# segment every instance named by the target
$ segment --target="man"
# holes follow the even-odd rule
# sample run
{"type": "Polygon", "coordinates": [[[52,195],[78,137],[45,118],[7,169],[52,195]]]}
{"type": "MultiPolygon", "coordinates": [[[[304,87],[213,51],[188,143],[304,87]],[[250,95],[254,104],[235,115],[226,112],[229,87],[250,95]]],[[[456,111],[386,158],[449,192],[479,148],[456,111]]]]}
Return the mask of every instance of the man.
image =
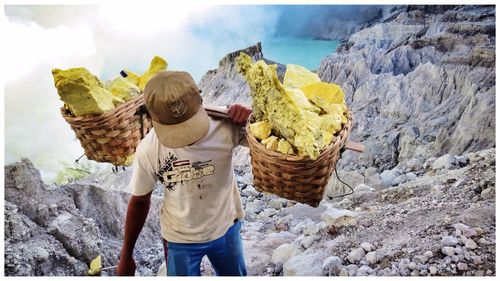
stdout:
{"type": "Polygon", "coordinates": [[[208,116],[202,105],[202,100],[197,87],[191,76],[187,72],[165,71],[157,74],[146,84],[144,92],[145,104],[151,116],[154,130],[150,131],[137,147],[133,165],[133,173],[130,185],[132,192],[128,207],[125,223],[124,243],[116,271],[117,275],[133,275],[136,267],[133,257],[134,246],[146,219],[150,205],[150,196],[158,179],[164,186],[164,201],[161,207],[160,219],[161,231],[164,241],[167,276],[201,275],[200,268],[201,259],[206,255],[210,261],[217,275],[245,276],[246,272],[240,233],[241,223],[244,214],[233,170],[232,159],[232,150],[244,141],[243,125],[252,110],[236,103],[229,108],[229,119],[215,119],[208,116]]]}

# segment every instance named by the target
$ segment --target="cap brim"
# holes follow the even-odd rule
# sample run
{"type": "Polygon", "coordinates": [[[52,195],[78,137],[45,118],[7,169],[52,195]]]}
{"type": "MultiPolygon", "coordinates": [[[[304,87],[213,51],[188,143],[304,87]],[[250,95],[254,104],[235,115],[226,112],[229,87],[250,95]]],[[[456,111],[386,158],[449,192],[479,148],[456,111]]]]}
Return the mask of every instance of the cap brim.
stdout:
{"type": "Polygon", "coordinates": [[[192,144],[200,140],[208,133],[210,125],[210,120],[203,106],[200,106],[200,108],[194,116],[187,120],[181,123],[172,125],[165,125],[152,121],[155,132],[161,144],[166,147],[173,148],[181,148],[192,144]]]}

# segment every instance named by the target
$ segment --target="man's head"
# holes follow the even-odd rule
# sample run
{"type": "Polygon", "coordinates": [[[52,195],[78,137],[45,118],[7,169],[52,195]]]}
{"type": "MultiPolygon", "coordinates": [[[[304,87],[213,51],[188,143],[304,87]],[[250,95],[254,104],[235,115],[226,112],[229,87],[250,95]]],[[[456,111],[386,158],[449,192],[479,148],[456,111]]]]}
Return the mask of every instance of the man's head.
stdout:
{"type": "Polygon", "coordinates": [[[151,116],[154,129],[161,144],[170,148],[178,148],[186,146],[196,142],[202,138],[207,134],[210,125],[208,116],[202,105],[202,99],[195,83],[189,73],[180,71],[162,71],[155,75],[145,86],[144,93],[145,104],[151,116]]]}

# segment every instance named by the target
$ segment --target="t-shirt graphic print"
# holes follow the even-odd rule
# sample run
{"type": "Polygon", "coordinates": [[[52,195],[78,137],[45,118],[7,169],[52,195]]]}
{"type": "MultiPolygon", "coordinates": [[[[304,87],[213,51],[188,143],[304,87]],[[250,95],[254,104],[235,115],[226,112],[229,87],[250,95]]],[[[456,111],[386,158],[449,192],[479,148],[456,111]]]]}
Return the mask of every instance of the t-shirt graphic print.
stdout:
{"type": "Polygon", "coordinates": [[[158,160],[158,170],[155,174],[159,181],[164,185],[167,190],[173,191],[174,188],[178,183],[183,184],[193,180],[212,175],[215,173],[215,166],[211,164],[212,160],[201,161],[179,160],[173,153],[168,153],[168,157],[162,161],[163,160],[158,160]]]}

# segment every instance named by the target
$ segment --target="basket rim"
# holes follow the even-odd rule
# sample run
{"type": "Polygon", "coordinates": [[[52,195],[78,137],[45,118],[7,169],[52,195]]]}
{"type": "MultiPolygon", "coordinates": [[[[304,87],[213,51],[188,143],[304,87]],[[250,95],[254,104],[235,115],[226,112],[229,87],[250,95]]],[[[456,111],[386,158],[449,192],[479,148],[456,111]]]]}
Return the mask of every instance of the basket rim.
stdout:
{"type": "Polygon", "coordinates": [[[344,125],[336,138],[336,140],[331,142],[324,148],[320,152],[319,156],[314,160],[306,155],[302,156],[294,155],[288,155],[274,151],[268,149],[251,134],[249,128],[252,115],[248,116],[247,123],[245,129],[245,134],[250,146],[250,141],[255,145],[259,145],[261,149],[257,153],[261,153],[262,150],[268,157],[274,158],[279,160],[310,163],[312,161],[317,162],[315,161],[321,160],[325,157],[330,154],[333,149],[338,146],[343,147],[347,141],[348,136],[352,128],[353,121],[353,117],[352,112],[348,109],[348,114],[347,121],[346,125],[344,125]]]}
{"type": "Polygon", "coordinates": [[[144,97],[143,92],[136,97],[128,101],[123,103],[111,110],[107,111],[100,115],[89,115],[77,116],[77,117],[66,114],[66,111],[63,106],[59,109],[64,119],[66,119],[68,123],[90,122],[94,123],[95,122],[102,122],[109,121],[115,117],[116,113],[124,111],[129,111],[138,107],[144,103],[144,97]]]}

